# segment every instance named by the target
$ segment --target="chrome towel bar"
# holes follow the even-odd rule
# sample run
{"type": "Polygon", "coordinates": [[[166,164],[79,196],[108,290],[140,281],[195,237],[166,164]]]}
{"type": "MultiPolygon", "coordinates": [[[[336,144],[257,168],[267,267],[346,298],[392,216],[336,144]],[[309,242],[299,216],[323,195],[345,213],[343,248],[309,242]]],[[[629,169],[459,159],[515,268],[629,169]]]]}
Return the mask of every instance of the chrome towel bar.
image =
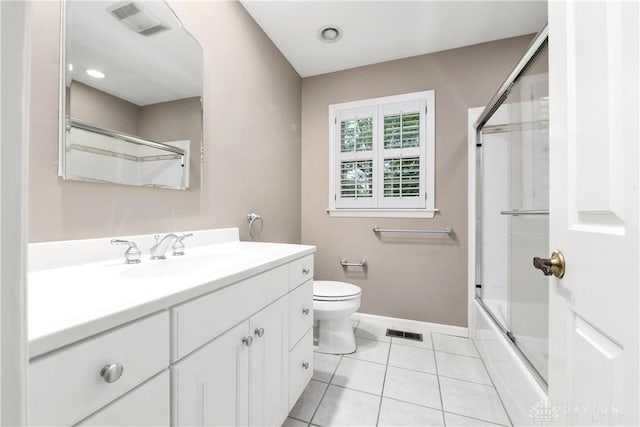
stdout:
{"type": "Polygon", "coordinates": [[[140,138],[130,135],[104,128],[102,128],[86,123],[76,119],[71,119],[67,126],[67,130],[73,127],[91,132],[118,139],[128,142],[174,153],[183,156],[185,155],[185,150],[168,144],[140,138]]]}
{"type": "Polygon", "coordinates": [[[350,262],[345,258],[344,258],[340,261],[340,265],[343,267],[363,267],[363,268],[367,267],[367,262],[364,258],[362,259],[358,262],[354,263],[350,262]]]}
{"type": "Polygon", "coordinates": [[[443,229],[386,229],[380,228],[374,225],[373,230],[374,233],[408,233],[431,234],[445,234],[450,235],[454,233],[454,231],[451,227],[447,227],[443,229]]]}
{"type": "Polygon", "coordinates": [[[501,211],[500,214],[503,215],[509,215],[513,216],[526,215],[549,215],[549,211],[547,210],[525,210],[513,209],[515,210],[511,210],[501,211]]]}

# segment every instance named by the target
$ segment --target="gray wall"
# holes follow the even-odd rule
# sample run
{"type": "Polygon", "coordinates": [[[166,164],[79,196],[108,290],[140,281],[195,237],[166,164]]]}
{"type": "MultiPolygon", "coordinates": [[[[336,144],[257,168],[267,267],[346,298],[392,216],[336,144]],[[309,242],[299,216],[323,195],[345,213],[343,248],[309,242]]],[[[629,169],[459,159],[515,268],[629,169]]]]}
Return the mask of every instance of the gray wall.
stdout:
{"type": "Polygon", "coordinates": [[[302,242],[317,245],[315,278],[320,279],[347,280],[357,284],[363,288],[361,312],[461,326],[467,326],[467,108],[485,105],[524,52],[533,36],[523,36],[379,64],[303,79],[302,94],[302,242]],[[329,177],[328,164],[328,105],[336,103],[399,94],[430,89],[436,90],[436,207],[441,211],[432,219],[344,218],[331,217],[327,214],[329,177]],[[379,238],[371,231],[374,225],[393,228],[441,228],[449,226],[455,230],[455,237],[424,235],[385,235],[379,238]],[[360,269],[349,269],[347,273],[338,265],[342,256],[354,261],[365,257],[370,264],[366,274],[360,269]]]}
{"type": "Polygon", "coordinates": [[[29,233],[31,242],[207,228],[240,226],[242,238],[247,238],[246,213],[255,210],[265,218],[265,226],[260,241],[300,242],[300,101],[301,79],[282,55],[237,2],[172,2],[172,6],[186,27],[193,33],[203,46],[205,70],[204,107],[204,181],[202,190],[175,191],[67,181],[57,178],[58,152],[59,26],[59,2],[32,2],[32,64],[29,184],[29,233]]]}
{"type": "Polygon", "coordinates": [[[130,102],[97,89],[76,81],[72,81],[68,93],[71,94],[67,98],[71,118],[80,120],[100,127],[133,135],[138,135],[139,129],[139,123],[140,107],[130,102]]]}
{"type": "Polygon", "coordinates": [[[139,136],[156,141],[166,142],[184,140],[190,140],[190,150],[189,187],[195,189],[201,188],[201,158],[200,153],[202,137],[201,123],[202,119],[202,111],[200,99],[196,97],[148,105],[140,107],[139,124],[139,136]]]}

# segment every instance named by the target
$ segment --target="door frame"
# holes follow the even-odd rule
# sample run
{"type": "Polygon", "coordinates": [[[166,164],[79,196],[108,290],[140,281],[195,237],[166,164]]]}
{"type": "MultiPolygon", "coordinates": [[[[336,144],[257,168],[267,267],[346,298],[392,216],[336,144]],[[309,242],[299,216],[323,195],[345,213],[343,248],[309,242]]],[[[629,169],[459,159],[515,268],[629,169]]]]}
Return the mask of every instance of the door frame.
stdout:
{"type": "Polygon", "coordinates": [[[0,220],[0,401],[0,425],[25,425],[27,420],[26,392],[27,380],[28,350],[26,295],[27,223],[28,219],[27,190],[28,129],[29,125],[30,47],[29,2],[0,2],[0,31],[2,78],[0,85],[1,100],[0,115],[0,220]]]}

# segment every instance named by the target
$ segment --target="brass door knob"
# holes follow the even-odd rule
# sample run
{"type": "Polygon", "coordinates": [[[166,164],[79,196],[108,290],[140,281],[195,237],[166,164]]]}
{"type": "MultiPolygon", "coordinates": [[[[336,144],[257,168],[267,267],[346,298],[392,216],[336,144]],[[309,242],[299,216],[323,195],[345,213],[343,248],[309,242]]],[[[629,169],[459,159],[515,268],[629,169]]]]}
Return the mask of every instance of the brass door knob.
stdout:
{"type": "Polygon", "coordinates": [[[541,270],[545,276],[553,275],[557,278],[562,278],[565,273],[565,260],[564,255],[559,250],[552,253],[551,258],[547,259],[536,257],[533,258],[533,264],[535,268],[541,270]]]}

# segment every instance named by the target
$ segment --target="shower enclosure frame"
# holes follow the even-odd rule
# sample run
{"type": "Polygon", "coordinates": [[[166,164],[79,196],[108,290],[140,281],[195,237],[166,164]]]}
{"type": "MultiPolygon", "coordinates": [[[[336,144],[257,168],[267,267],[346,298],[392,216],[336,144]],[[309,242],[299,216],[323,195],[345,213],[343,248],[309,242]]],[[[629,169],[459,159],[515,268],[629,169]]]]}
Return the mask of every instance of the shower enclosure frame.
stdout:
{"type": "Polygon", "coordinates": [[[546,393],[548,387],[547,382],[537,370],[520,348],[515,344],[510,333],[495,316],[482,300],[480,282],[482,263],[482,223],[478,220],[483,194],[480,179],[482,175],[482,153],[480,149],[482,140],[482,128],[503,103],[518,80],[526,71],[548,44],[548,27],[546,26],[537,34],[525,53],[484,109],[470,127],[469,170],[469,270],[468,274],[469,282],[469,326],[470,336],[475,330],[475,321],[474,304],[477,303],[501,333],[503,339],[513,351],[524,367],[542,390],[546,393]]]}

